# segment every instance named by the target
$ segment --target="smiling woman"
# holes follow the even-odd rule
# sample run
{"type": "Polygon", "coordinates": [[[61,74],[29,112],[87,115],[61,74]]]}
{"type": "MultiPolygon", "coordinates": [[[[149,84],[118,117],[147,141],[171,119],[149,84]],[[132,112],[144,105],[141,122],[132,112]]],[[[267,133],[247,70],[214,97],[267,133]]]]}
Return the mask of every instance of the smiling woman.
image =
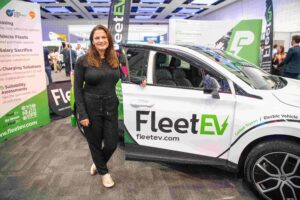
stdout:
{"type": "Polygon", "coordinates": [[[115,90],[116,84],[120,77],[120,72],[118,68],[119,64],[114,48],[111,34],[107,28],[99,24],[98,26],[94,27],[90,35],[90,46],[87,54],[80,57],[77,61],[75,68],[75,75],[74,88],[76,105],[76,109],[79,115],[79,119],[80,123],[83,127],[89,146],[93,161],[90,171],[92,176],[98,173],[102,176],[102,182],[105,187],[111,187],[115,185],[108,171],[107,163],[117,147],[118,137],[118,101],[115,90]]]}

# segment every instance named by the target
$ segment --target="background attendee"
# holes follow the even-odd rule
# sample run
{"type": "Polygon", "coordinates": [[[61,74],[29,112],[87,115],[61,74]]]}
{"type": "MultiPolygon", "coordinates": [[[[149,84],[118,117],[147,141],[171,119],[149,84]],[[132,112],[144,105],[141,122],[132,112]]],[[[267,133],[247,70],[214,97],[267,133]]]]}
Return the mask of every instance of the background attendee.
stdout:
{"type": "Polygon", "coordinates": [[[264,42],[263,39],[260,43],[260,49],[259,62],[259,66],[261,67],[263,55],[264,46],[264,42]]]}
{"type": "Polygon", "coordinates": [[[77,60],[75,70],[75,82],[74,87],[76,104],[80,122],[84,129],[94,164],[91,167],[91,175],[95,175],[97,172],[101,175],[102,183],[105,187],[112,187],[114,183],[108,170],[107,163],[117,147],[118,139],[118,101],[115,90],[116,84],[120,77],[119,64],[114,48],[112,36],[108,29],[101,25],[94,27],[90,35],[90,46],[87,54],[82,56],[77,60]]]}
{"type": "Polygon", "coordinates": [[[51,62],[51,64],[53,64],[54,71],[56,74],[59,70],[60,72],[59,65],[59,61],[58,63],[59,59],[59,55],[56,49],[54,48],[50,54],[49,53],[49,58],[51,62]]]}
{"type": "Polygon", "coordinates": [[[62,50],[64,65],[65,63],[65,72],[67,77],[70,76],[71,65],[70,60],[70,52],[68,46],[65,42],[62,42],[63,50],[62,50]]]}
{"type": "Polygon", "coordinates": [[[300,45],[299,47],[300,39],[300,35],[293,35],[291,43],[292,47],[289,49],[285,59],[280,64],[280,66],[284,65],[283,72],[283,76],[290,78],[297,79],[300,72],[300,45]]]}
{"type": "Polygon", "coordinates": [[[85,54],[84,50],[82,49],[80,44],[78,43],[76,47],[76,51],[77,59],[83,55],[85,54]]]}
{"type": "Polygon", "coordinates": [[[45,68],[46,76],[47,74],[49,84],[50,84],[54,81],[52,81],[51,70],[51,66],[48,58],[49,54],[49,50],[45,47],[43,49],[44,58],[45,68]]]}
{"type": "Polygon", "coordinates": [[[277,52],[274,56],[272,60],[272,64],[271,73],[274,75],[281,76],[282,74],[282,67],[283,66],[279,67],[281,62],[285,59],[286,55],[286,53],[284,51],[284,47],[281,45],[277,47],[277,52]]]}
{"type": "Polygon", "coordinates": [[[278,46],[279,45],[275,44],[273,46],[272,53],[272,57],[273,59],[276,54],[277,54],[278,46]]]}
{"type": "Polygon", "coordinates": [[[72,49],[72,47],[69,43],[68,46],[69,52],[71,56],[70,59],[71,57],[70,63],[71,69],[70,70],[74,69],[75,67],[76,60],[77,56],[76,51],[72,49]]]}

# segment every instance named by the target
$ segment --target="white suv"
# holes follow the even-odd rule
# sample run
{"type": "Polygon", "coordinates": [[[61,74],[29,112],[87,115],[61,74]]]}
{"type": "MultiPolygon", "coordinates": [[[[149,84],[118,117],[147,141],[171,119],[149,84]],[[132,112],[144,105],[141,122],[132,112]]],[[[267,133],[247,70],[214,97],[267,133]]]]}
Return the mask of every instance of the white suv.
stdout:
{"type": "Polygon", "coordinates": [[[245,179],[264,199],[300,199],[300,81],[270,75],[259,68],[242,59],[234,57],[223,52],[202,47],[187,46],[128,44],[123,46],[122,50],[129,73],[128,80],[122,82],[125,132],[124,136],[125,140],[126,158],[136,160],[162,161],[180,163],[213,165],[237,172],[243,173],[245,179]],[[147,86],[143,88],[133,82],[147,78],[147,86]]]}

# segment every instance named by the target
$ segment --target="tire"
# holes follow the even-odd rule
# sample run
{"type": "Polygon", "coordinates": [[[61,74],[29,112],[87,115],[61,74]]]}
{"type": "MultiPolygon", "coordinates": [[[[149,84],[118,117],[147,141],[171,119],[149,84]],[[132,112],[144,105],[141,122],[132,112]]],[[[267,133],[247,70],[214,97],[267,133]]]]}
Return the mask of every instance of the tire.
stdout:
{"type": "Polygon", "coordinates": [[[261,143],[256,146],[251,150],[246,159],[244,167],[244,177],[246,181],[263,199],[270,200],[284,200],[289,199],[293,200],[300,199],[300,147],[299,143],[288,141],[284,141],[274,140],[261,143]]]}

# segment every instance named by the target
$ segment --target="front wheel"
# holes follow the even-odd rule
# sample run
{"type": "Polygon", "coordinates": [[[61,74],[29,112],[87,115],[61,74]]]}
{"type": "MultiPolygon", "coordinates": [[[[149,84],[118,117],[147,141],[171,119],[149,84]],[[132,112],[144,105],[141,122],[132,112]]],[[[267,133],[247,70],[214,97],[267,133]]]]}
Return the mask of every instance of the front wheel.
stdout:
{"type": "Polygon", "coordinates": [[[275,140],[277,141],[270,141],[261,143],[253,148],[248,155],[244,167],[244,173],[246,181],[265,199],[270,200],[284,200],[288,199],[295,200],[300,200],[300,146],[297,142],[283,141],[275,140]]]}

